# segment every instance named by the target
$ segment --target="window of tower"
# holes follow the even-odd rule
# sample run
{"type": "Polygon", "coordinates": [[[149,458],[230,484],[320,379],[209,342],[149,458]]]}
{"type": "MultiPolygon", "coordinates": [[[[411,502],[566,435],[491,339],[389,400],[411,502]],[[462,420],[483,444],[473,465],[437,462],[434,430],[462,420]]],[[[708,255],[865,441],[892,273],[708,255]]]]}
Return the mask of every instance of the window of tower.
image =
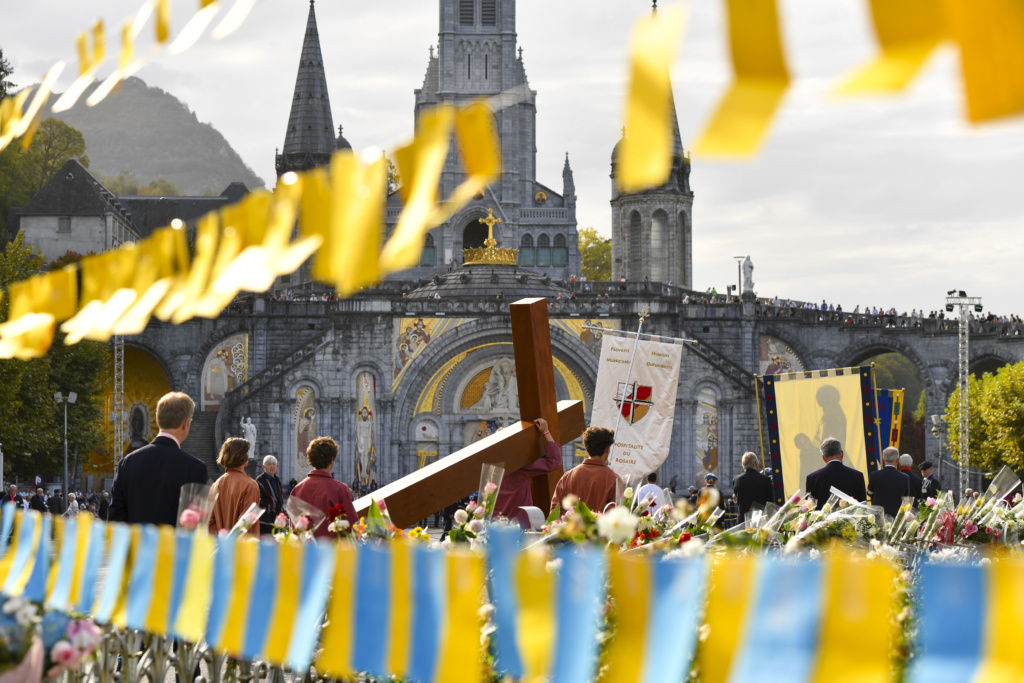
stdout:
{"type": "Polygon", "coordinates": [[[554,236],[552,256],[552,265],[556,267],[566,267],[568,260],[568,251],[566,244],[565,235],[559,234],[554,236]]]}
{"type": "Polygon", "coordinates": [[[650,277],[654,282],[668,282],[667,269],[668,256],[666,252],[667,246],[668,217],[666,212],[659,209],[652,214],[651,236],[650,277]]]}
{"type": "Polygon", "coordinates": [[[533,239],[531,235],[527,234],[522,236],[518,258],[518,264],[525,267],[533,267],[535,264],[535,253],[533,239]]]}
{"type": "Polygon", "coordinates": [[[475,23],[475,0],[460,0],[459,9],[460,25],[467,26],[473,26],[475,23]]]}
{"type": "Polygon", "coordinates": [[[424,247],[421,255],[420,266],[425,267],[435,267],[436,253],[435,243],[433,235],[429,234],[426,237],[424,247]]]}
{"type": "Polygon", "coordinates": [[[633,211],[630,216],[630,227],[628,237],[628,252],[629,256],[627,276],[632,279],[638,279],[642,268],[641,216],[638,211],[633,211]]]}
{"type": "Polygon", "coordinates": [[[481,23],[485,26],[496,26],[497,0],[482,0],[481,5],[481,23]]]}
{"type": "Polygon", "coordinates": [[[547,267],[551,265],[551,253],[549,237],[545,234],[541,234],[537,239],[536,260],[536,267],[547,267]]]}

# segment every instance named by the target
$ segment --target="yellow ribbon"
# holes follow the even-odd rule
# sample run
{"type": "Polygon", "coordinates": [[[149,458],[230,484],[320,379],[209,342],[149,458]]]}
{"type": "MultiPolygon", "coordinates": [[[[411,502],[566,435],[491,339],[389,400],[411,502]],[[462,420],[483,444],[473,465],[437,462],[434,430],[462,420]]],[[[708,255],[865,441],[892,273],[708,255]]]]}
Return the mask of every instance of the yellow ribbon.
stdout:
{"type": "Polygon", "coordinates": [[[979,122],[1024,112],[1024,5],[1018,0],[986,0],[982,2],[966,0],[948,0],[949,22],[953,36],[960,46],[962,71],[967,102],[967,114],[970,121],[979,122]]]}
{"type": "Polygon", "coordinates": [[[224,627],[219,644],[210,644],[234,656],[240,656],[243,648],[246,623],[250,617],[249,612],[252,586],[256,573],[258,561],[258,544],[240,539],[235,545],[235,565],[231,596],[228,605],[224,627]]]}
{"type": "Polygon", "coordinates": [[[723,683],[727,680],[738,645],[738,637],[744,630],[753,594],[754,561],[749,557],[730,553],[716,558],[711,566],[705,621],[708,637],[698,645],[697,661],[702,683],[723,683]]]}
{"type": "Polygon", "coordinates": [[[200,641],[204,636],[207,612],[211,597],[211,584],[213,572],[213,563],[211,556],[214,550],[214,538],[205,533],[196,533],[193,540],[186,582],[181,606],[176,619],[175,632],[188,642],[195,643],[200,641]]]}
{"type": "Polygon", "coordinates": [[[551,669],[556,639],[556,609],[555,604],[556,584],[555,577],[547,568],[548,555],[544,546],[521,552],[516,563],[515,579],[519,607],[516,632],[523,668],[523,682],[539,683],[548,679],[551,669]]]}
{"type": "Polygon", "coordinates": [[[219,213],[211,212],[200,218],[197,223],[195,254],[192,265],[185,282],[173,291],[168,296],[155,311],[157,318],[164,321],[172,320],[174,324],[179,324],[188,320],[195,316],[196,305],[206,288],[217,252],[220,231],[219,213]]]}
{"type": "Polygon", "coordinates": [[[789,77],[781,42],[776,0],[726,0],[732,61],[736,79],[693,148],[696,155],[744,158],[756,153],[763,141],[772,120],[789,84],[789,77]]]}
{"type": "Polygon", "coordinates": [[[894,627],[894,583],[898,574],[893,566],[880,560],[866,560],[844,550],[836,550],[829,558],[825,568],[824,603],[819,655],[812,682],[825,683],[888,683],[892,678],[889,655],[897,634],[894,627]]]}
{"type": "Polygon", "coordinates": [[[988,566],[987,616],[983,646],[983,659],[972,680],[978,683],[1015,683],[1024,677],[1024,667],[1020,655],[1020,636],[1024,631],[1024,563],[1016,559],[1004,558],[988,566]]]}
{"type": "Polygon", "coordinates": [[[945,11],[942,0],[869,0],[875,31],[882,51],[870,63],[858,68],[843,81],[837,91],[841,95],[899,92],[906,88],[919,72],[935,48],[946,35],[945,11]]]}
{"type": "Polygon", "coordinates": [[[20,538],[22,522],[22,514],[18,514],[16,509],[10,538],[10,542],[4,550],[2,557],[0,557],[0,587],[4,584],[13,562],[15,552],[20,538]]]}
{"type": "Polygon", "coordinates": [[[676,143],[675,117],[669,69],[679,46],[685,20],[684,10],[680,7],[672,7],[650,17],[643,17],[634,25],[630,40],[630,80],[625,113],[626,136],[619,147],[616,161],[616,181],[622,192],[632,192],[664,184],[670,174],[676,143]]]}
{"type": "MultiPolygon", "coordinates": [[[[169,628],[170,604],[174,578],[173,573],[176,551],[176,531],[174,527],[163,525],[159,529],[155,571],[154,569],[152,596],[148,613],[145,622],[145,628],[148,633],[159,635],[167,635],[169,628]]],[[[207,561],[212,565],[212,559],[207,561]]]]}
{"type": "Polygon", "coordinates": [[[25,281],[12,283],[10,287],[10,314],[7,322],[0,325],[0,357],[34,358],[44,355],[50,349],[57,321],[64,320],[74,315],[77,305],[77,268],[73,265],[44,274],[35,276],[25,281]]]}
{"type": "Polygon", "coordinates": [[[353,617],[354,606],[353,583],[355,568],[355,549],[350,545],[338,543],[336,547],[335,569],[325,623],[321,638],[322,646],[316,666],[317,670],[336,678],[348,678],[352,676],[351,666],[352,644],[354,630],[353,617]]]}
{"type": "Polygon", "coordinates": [[[76,518],[76,547],[74,560],[75,564],[73,569],[69,597],[69,604],[73,606],[79,605],[81,595],[83,590],[92,590],[95,586],[82,586],[82,573],[85,567],[92,535],[93,521],[91,515],[81,515],[76,518]]]}
{"type": "Polygon", "coordinates": [[[335,153],[330,166],[330,250],[328,256],[333,266],[333,283],[343,297],[380,279],[380,223],[385,204],[386,170],[384,157],[365,167],[349,150],[335,153]]]}
{"type": "Polygon", "coordinates": [[[127,600],[128,586],[134,565],[137,560],[139,547],[142,539],[142,525],[131,525],[131,539],[128,556],[125,563],[125,570],[122,577],[122,583],[112,615],[111,622],[119,629],[125,629],[127,620],[127,600]]]}
{"type": "Polygon", "coordinates": [[[86,32],[80,33],[76,39],[76,46],[79,64],[79,76],[66,90],[53,106],[52,111],[57,114],[72,108],[87,87],[91,84],[94,75],[106,56],[104,24],[101,19],[97,19],[91,28],[92,40],[92,49],[90,54],[88,36],[86,32]]]}
{"type": "MultiPolygon", "coordinates": [[[[53,553],[53,558],[59,558],[60,552],[64,537],[64,520],[61,516],[55,515],[51,519],[54,538],[53,553]]],[[[59,561],[51,562],[47,579],[45,595],[51,596],[55,585],[59,570],[59,561]]],[[[105,548],[109,547],[110,529],[108,525],[108,532],[106,538],[101,541],[106,543],[105,548]]],[[[104,556],[109,555],[105,551],[104,556]]]]}
{"type": "Polygon", "coordinates": [[[445,628],[445,636],[435,679],[447,683],[476,683],[481,681],[483,648],[480,638],[480,626],[478,612],[480,607],[485,575],[483,559],[479,554],[456,550],[449,553],[447,560],[448,569],[447,584],[448,609],[445,628]]]}
{"type": "MultiPolygon", "coordinates": [[[[39,545],[41,541],[42,523],[41,515],[38,511],[30,510],[31,511],[21,513],[34,516],[34,524],[31,537],[27,540],[30,545],[30,552],[27,561],[20,574],[16,579],[11,591],[11,595],[21,595],[31,576],[34,566],[39,545]]],[[[19,544],[23,541],[19,537],[19,544]]]]}
{"type": "Polygon", "coordinates": [[[412,617],[412,554],[408,542],[400,541],[391,544],[391,604],[387,658],[387,671],[395,676],[404,677],[408,668],[411,645],[412,617]]]}
{"type": "Polygon", "coordinates": [[[500,140],[493,112],[484,100],[478,100],[458,110],[455,117],[455,136],[465,172],[467,177],[452,193],[450,197],[438,208],[430,222],[436,225],[442,223],[464,206],[474,197],[485,190],[501,173],[501,161],[500,140]]]}
{"type": "Polygon", "coordinates": [[[303,568],[303,546],[293,541],[282,545],[279,550],[277,581],[277,600],[272,611],[271,624],[266,643],[266,659],[277,665],[283,665],[287,655],[290,641],[293,621],[298,608],[301,588],[303,568]]]}

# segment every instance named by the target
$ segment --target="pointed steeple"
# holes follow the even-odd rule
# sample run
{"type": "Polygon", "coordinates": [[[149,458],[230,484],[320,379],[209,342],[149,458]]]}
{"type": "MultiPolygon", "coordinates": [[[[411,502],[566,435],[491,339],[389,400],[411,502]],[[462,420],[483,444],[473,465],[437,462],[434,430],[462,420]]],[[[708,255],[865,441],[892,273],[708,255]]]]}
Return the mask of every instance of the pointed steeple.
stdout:
{"type": "Polygon", "coordinates": [[[567,200],[575,197],[575,187],[573,173],[570,164],[568,151],[566,152],[563,170],[563,196],[567,198],[567,200]]]}
{"type": "Polygon", "coordinates": [[[331,154],[337,147],[315,13],[314,1],[310,0],[310,7],[283,151],[277,156],[276,163],[278,176],[290,171],[307,170],[316,166],[327,165],[331,154]]]}

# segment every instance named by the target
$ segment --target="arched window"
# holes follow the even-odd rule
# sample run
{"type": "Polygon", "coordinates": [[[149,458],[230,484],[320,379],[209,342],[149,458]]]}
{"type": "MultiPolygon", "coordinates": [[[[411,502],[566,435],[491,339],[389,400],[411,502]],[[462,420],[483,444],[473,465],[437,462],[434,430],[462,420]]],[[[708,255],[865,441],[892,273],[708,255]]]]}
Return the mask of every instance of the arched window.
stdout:
{"type": "Polygon", "coordinates": [[[641,217],[638,211],[633,211],[630,216],[630,225],[628,237],[628,243],[629,265],[627,273],[627,277],[631,279],[639,279],[639,275],[642,271],[641,217]]]}
{"type": "Polygon", "coordinates": [[[533,267],[535,264],[535,253],[532,235],[526,234],[522,236],[519,252],[518,264],[525,267],[533,267]]]}
{"type": "Polygon", "coordinates": [[[537,239],[536,260],[536,267],[547,267],[551,265],[551,253],[549,237],[545,234],[541,234],[537,239]]]}
{"type": "Polygon", "coordinates": [[[436,260],[436,250],[434,238],[432,234],[427,234],[424,247],[421,256],[420,266],[425,267],[434,267],[436,260]]]}
{"type": "Polygon", "coordinates": [[[553,244],[552,261],[552,265],[556,267],[566,267],[568,259],[568,251],[566,244],[565,236],[561,234],[557,234],[554,238],[553,244]]]}
{"type": "Polygon", "coordinates": [[[668,282],[668,256],[666,252],[668,245],[667,235],[668,227],[668,217],[666,212],[659,209],[652,216],[650,263],[651,280],[657,282],[668,282]]]}

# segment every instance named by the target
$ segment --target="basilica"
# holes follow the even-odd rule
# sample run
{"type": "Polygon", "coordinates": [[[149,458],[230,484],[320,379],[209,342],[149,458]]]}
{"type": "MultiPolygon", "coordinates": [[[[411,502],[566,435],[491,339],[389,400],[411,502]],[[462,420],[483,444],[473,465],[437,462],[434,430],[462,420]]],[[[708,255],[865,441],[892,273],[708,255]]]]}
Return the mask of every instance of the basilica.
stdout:
{"type": "MultiPolygon", "coordinates": [[[[416,81],[414,114],[441,103],[460,104],[482,96],[507,101],[496,114],[503,161],[502,177],[427,235],[419,265],[341,301],[301,271],[279,280],[270,293],[238,298],[217,319],[196,319],[177,326],[153,321],[142,334],[125,338],[125,440],[107,447],[123,453],[155,436],[154,402],[167,390],[183,390],[195,398],[198,412],[184,448],[207,461],[212,475],[220,442],[255,428],[255,456],[277,455],[283,480],[302,478],[309,468],[302,455],[312,438],[331,435],[341,446],[334,476],[361,488],[388,483],[519,420],[519,407],[508,306],[523,297],[547,297],[557,397],[582,401],[588,417],[595,402],[614,399],[594,394],[602,336],[613,330],[635,329],[641,309],[651,309],[645,333],[698,340],[683,353],[670,450],[659,480],[681,491],[712,471],[725,480],[740,472],[739,455],[762,449],[756,376],[766,372],[795,372],[855,365],[878,353],[895,350],[911,359],[925,383],[928,413],[940,413],[956,383],[956,330],[936,320],[918,320],[914,326],[883,326],[868,316],[844,319],[814,310],[778,308],[748,292],[732,300],[704,300],[693,291],[691,165],[677,129],[672,174],[663,186],[636,193],[584,198],[611,202],[612,282],[581,282],[571,150],[566,156],[560,185],[536,177],[536,92],[530,88],[516,34],[515,0],[439,0],[438,50],[431,51],[421,83],[416,81]]],[[[58,252],[64,238],[107,240],[92,251],[141,238],[175,216],[191,224],[202,212],[234,199],[245,188],[229,187],[221,198],[179,198],[172,206],[113,196],[81,166],[59,171],[18,219],[28,241],[58,252]],[[65,202],[62,182],[94,210],[88,230],[65,202]]],[[[350,147],[332,115],[314,5],[311,1],[284,141],[275,156],[277,175],[327,164],[334,150],[350,147]]],[[[999,365],[1022,357],[1022,337],[993,329],[971,337],[972,363],[999,365]]],[[[449,155],[439,184],[445,197],[463,180],[455,155],[449,155]]],[[[381,238],[393,230],[402,206],[398,192],[388,197],[381,238]]],[[[563,446],[564,467],[572,467],[582,451],[578,443],[563,446]]],[[[610,148],[612,180],[616,172],[616,150],[610,148]]]]}

